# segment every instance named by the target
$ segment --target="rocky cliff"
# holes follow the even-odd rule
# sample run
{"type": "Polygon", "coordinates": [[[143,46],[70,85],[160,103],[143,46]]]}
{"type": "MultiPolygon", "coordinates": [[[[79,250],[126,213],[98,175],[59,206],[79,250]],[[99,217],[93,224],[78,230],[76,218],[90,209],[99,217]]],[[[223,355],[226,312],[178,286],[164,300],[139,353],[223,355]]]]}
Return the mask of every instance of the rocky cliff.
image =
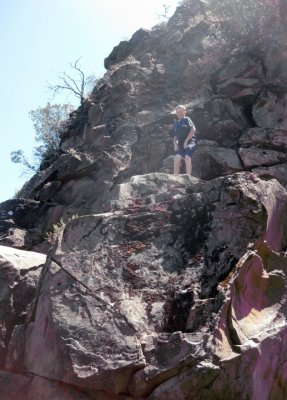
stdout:
{"type": "Polygon", "coordinates": [[[22,187],[19,198],[0,203],[0,274],[1,278],[0,343],[0,399],[47,400],[186,400],[231,399],[274,400],[287,398],[287,325],[286,321],[287,251],[287,136],[286,113],[287,83],[286,8],[283,2],[273,2],[263,23],[238,36],[238,19],[231,27],[226,5],[226,14],[214,7],[214,1],[189,0],[182,3],[167,23],[156,26],[151,31],[139,29],[129,41],[122,41],[105,60],[106,73],[93,90],[92,96],[74,113],[69,128],[62,137],[60,158],[34,176],[22,187]],[[193,158],[193,176],[172,174],[173,153],[170,127],[174,119],[174,107],[183,102],[198,131],[198,147],[193,158]]]}

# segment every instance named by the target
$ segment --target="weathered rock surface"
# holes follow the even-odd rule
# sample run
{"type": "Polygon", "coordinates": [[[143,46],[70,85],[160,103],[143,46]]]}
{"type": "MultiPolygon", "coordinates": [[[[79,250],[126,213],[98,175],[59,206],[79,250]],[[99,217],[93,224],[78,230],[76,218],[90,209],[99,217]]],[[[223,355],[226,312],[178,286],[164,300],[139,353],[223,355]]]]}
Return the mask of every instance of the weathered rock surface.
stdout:
{"type": "Polygon", "coordinates": [[[244,131],[248,129],[249,123],[247,118],[242,111],[241,108],[234,103],[227,97],[219,97],[217,96],[195,105],[192,110],[192,117],[199,131],[198,137],[201,139],[213,140],[223,147],[231,147],[236,145],[240,136],[241,136],[244,131]]]}
{"type": "Polygon", "coordinates": [[[257,102],[254,104],[252,114],[257,126],[264,128],[269,128],[282,129],[287,130],[286,113],[287,89],[283,89],[278,92],[272,91],[263,92],[259,97],[257,102]]]}
{"type": "Polygon", "coordinates": [[[260,176],[261,175],[265,176],[265,178],[275,178],[284,186],[286,190],[287,188],[287,164],[285,163],[286,164],[281,164],[269,167],[254,168],[252,171],[260,176]]]}
{"type": "Polygon", "coordinates": [[[258,59],[250,57],[248,54],[240,54],[230,58],[227,62],[227,64],[222,66],[211,75],[211,83],[216,93],[226,95],[235,102],[243,104],[245,106],[253,104],[261,89],[264,78],[262,64],[258,59]]]}
{"type": "MultiPolygon", "coordinates": [[[[20,198],[0,203],[0,267],[0,399],[102,400],[277,400],[286,398],[287,377],[285,369],[287,361],[286,320],[287,200],[286,62],[285,25],[277,32],[276,41],[239,48],[244,41],[229,42],[220,26],[224,21],[211,13],[208,7],[213,1],[187,0],[182,3],[168,22],[148,30],[140,29],[127,41],[121,42],[104,61],[108,72],[97,83],[90,97],[72,114],[69,129],[62,135],[60,155],[57,160],[37,173],[20,191],[20,198]],[[179,103],[187,104],[187,112],[197,127],[198,146],[193,158],[193,176],[172,174],[173,166],[172,125],[175,117],[174,108],[179,103]]],[[[280,8],[275,16],[287,15],[283,1],[273,5],[280,8]]]]}
{"type": "MultiPolygon", "coordinates": [[[[266,77],[268,82],[275,84],[282,87],[286,87],[287,83],[287,70],[286,66],[287,58],[287,49],[285,43],[278,47],[278,43],[274,42],[267,50],[264,56],[264,64],[266,67],[266,77]]],[[[281,13],[284,10],[282,5],[281,13]]],[[[286,4],[284,6],[286,9],[286,4]]]]}
{"type": "Polygon", "coordinates": [[[198,177],[202,179],[210,180],[220,176],[229,175],[236,172],[241,171],[243,168],[241,160],[237,153],[234,149],[219,147],[215,142],[207,140],[201,140],[195,153],[193,159],[193,174],[198,177]]]}
{"type": "Polygon", "coordinates": [[[111,196],[109,212],[75,218],[68,223],[50,260],[41,272],[39,293],[33,305],[34,312],[26,317],[25,323],[14,328],[4,369],[14,372],[34,375],[76,386],[85,390],[98,390],[115,395],[126,394],[136,398],[173,398],[184,399],[187,394],[204,392],[222,373],[219,363],[207,357],[212,348],[212,332],[221,326],[225,313],[218,314],[224,298],[223,291],[217,286],[233,269],[237,261],[245,257],[246,248],[250,248],[249,253],[256,253],[257,243],[263,242],[276,252],[280,252],[286,245],[286,220],[281,220],[287,206],[286,191],[274,180],[260,180],[253,174],[243,173],[205,183],[187,175],[177,176],[158,174],[133,177],[130,182],[120,185],[111,196]],[[280,218],[281,229],[274,235],[274,228],[280,218]],[[250,181],[257,184],[250,187],[250,181]]]}
{"type": "Polygon", "coordinates": [[[46,259],[46,255],[33,252],[23,251],[4,246],[0,246],[0,296],[1,300],[0,323],[0,368],[3,368],[7,351],[7,348],[10,341],[14,327],[24,322],[32,302],[35,296],[41,269],[45,263],[46,259]]]}
{"type": "Polygon", "coordinates": [[[1,396],[2,399],[16,400],[20,398],[23,400],[39,400],[40,397],[43,400],[90,400],[91,397],[74,388],[71,387],[60,382],[49,380],[44,378],[31,375],[17,374],[1,371],[0,374],[1,396]]]}

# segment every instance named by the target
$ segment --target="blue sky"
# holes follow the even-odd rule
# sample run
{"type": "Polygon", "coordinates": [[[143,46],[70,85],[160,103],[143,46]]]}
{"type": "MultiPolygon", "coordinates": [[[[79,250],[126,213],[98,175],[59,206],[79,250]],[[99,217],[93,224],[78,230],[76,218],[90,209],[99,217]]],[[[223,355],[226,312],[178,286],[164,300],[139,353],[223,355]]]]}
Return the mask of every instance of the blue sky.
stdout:
{"type": "MultiPolygon", "coordinates": [[[[52,84],[58,83],[57,75],[64,71],[69,71],[69,63],[74,62],[81,57],[79,63],[82,69],[87,75],[93,74],[99,79],[105,72],[104,59],[121,40],[128,40],[136,30],[142,27],[149,28],[162,21],[158,16],[164,12],[163,4],[170,6],[169,13],[173,13],[179,0],[2,0],[0,4],[0,52],[1,56],[0,69],[0,83],[1,87],[0,104],[0,129],[1,135],[0,158],[1,162],[0,175],[0,202],[14,197],[15,193],[29,177],[21,176],[22,170],[21,165],[10,162],[10,152],[22,149],[29,158],[35,145],[34,139],[35,133],[28,112],[44,105],[51,99],[51,94],[47,88],[48,82],[52,84]]],[[[68,99],[63,95],[54,99],[54,103],[74,102],[73,97],[68,99]]]]}

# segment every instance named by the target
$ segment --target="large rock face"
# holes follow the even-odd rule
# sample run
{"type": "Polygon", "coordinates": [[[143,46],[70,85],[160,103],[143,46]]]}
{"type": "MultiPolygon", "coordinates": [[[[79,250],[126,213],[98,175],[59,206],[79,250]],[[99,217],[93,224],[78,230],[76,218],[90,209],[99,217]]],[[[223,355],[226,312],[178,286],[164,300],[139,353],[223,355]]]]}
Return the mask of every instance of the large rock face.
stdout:
{"type": "MultiPolygon", "coordinates": [[[[274,340],[284,334],[283,320],[285,281],[286,216],[287,198],[286,191],[275,179],[263,180],[251,173],[241,173],[207,182],[183,175],[155,174],[135,176],[128,182],[120,185],[111,193],[107,212],[73,219],[66,226],[42,271],[36,296],[24,323],[15,325],[3,367],[12,373],[28,374],[72,385],[98,399],[104,391],[107,398],[121,398],[121,393],[129,394],[130,398],[164,399],[169,398],[185,399],[194,396],[219,396],[227,390],[229,398],[237,398],[239,388],[229,389],[234,358],[241,373],[237,379],[245,380],[245,394],[255,391],[253,381],[246,382],[244,366],[247,361],[249,347],[259,353],[266,340],[272,340],[269,331],[271,322],[274,340]]],[[[277,390],[272,379],[268,390],[277,390]]],[[[259,368],[264,361],[258,356],[256,362],[259,368]]],[[[274,373],[280,367],[281,359],[274,366],[274,373]]]]}
{"type": "MultiPolygon", "coordinates": [[[[287,398],[286,282],[287,270],[287,188],[286,71],[285,27],[277,32],[277,43],[260,42],[256,48],[238,40],[235,47],[224,35],[223,19],[218,18],[208,8],[214,1],[183,1],[166,25],[155,26],[151,31],[140,29],[127,41],[121,42],[105,60],[107,72],[94,89],[91,97],[74,114],[74,119],[61,141],[61,154],[58,159],[34,176],[20,191],[20,197],[0,204],[0,365],[1,399],[46,400],[210,400],[274,400],[287,398]],[[171,125],[174,119],[174,106],[184,102],[197,128],[198,147],[193,157],[193,176],[171,174],[173,161],[171,125]]],[[[280,13],[285,14],[284,2],[277,2],[280,13]]],[[[276,18],[272,27],[280,27],[276,18]]]]}

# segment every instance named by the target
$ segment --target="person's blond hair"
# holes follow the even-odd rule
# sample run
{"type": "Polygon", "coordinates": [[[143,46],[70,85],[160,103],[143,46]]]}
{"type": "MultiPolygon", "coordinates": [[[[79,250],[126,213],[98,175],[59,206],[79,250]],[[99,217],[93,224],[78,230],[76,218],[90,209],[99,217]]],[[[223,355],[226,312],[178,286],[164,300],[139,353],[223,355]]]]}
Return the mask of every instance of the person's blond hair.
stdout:
{"type": "Polygon", "coordinates": [[[179,105],[177,106],[176,106],[175,110],[180,109],[184,110],[185,111],[186,111],[186,107],[183,105],[179,105]]]}

